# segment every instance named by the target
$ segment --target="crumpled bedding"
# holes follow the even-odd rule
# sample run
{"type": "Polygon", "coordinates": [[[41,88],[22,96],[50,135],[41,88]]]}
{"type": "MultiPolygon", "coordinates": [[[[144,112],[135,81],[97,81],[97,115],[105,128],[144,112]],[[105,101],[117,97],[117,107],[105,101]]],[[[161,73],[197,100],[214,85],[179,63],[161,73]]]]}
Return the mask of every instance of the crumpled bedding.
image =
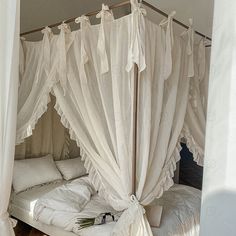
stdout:
{"type": "Polygon", "coordinates": [[[80,231],[80,226],[78,223],[78,219],[85,218],[94,218],[98,217],[101,213],[110,212],[114,212],[114,209],[106,204],[105,200],[98,196],[95,191],[90,182],[88,177],[84,177],[75,180],[71,182],[58,187],[40,197],[37,201],[34,207],[33,213],[34,219],[46,224],[53,225],[62,228],[67,231],[71,231],[79,235],[80,231]]]}
{"type": "MultiPolygon", "coordinates": [[[[83,218],[94,218],[105,212],[111,212],[115,213],[114,209],[105,202],[105,200],[98,196],[90,183],[88,177],[77,179],[65,185],[60,186],[45,194],[36,202],[34,209],[34,218],[44,223],[62,228],[67,231],[71,231],[80,236],[110,236],[115,223],[113,222],[102,225],[96,225],[81,230],[78,226],[78,219],[83,218]]],[[[156,199],[152,204],[163,205],[163,210],[160,228],[152,228],[153,234],[155,236],[198,236],[199,234],[201,195],[201,191],[194,188],[182,185],[174,185],[167,191],[163,195],[160,199],[156,199]]]]}

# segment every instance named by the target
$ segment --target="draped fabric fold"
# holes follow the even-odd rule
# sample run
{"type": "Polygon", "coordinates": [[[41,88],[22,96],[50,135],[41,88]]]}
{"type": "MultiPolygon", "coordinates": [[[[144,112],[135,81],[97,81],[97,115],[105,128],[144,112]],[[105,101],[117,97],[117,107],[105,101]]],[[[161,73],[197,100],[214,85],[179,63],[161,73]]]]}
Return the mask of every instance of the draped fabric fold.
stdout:
{"type": "Polygon", "coordinates": [[[82,64],[77,66],[80,67],[81,79],[85,82],[87,83],[87,79],[85,71],[85,64],[89,61],[88,54],[87,54],[85,46],[86,42],[86,28],[90,26],[91,25],[88,17],[83,15],[83,16],[76,18],[75,22],[78,24],[80,24],[81,32],[81,60],[80,63],[82,64]]]}
{"type": "Polygon", "coordinates": [[[63,89],[64,93],[64,95],[66,94],[67,84],[67,75],[66,71],[67,57],[67,51],[70,46],[72,41],[70,32],[71,32],[70,28],[68,24],[62,23],[64,24],[59,25],[58,28],[59,30],[60,28],[60,33],[58,43],[58,51],[60,55],[59,56],[59,63],[58,68],[59,80],[63,89]]]}
{"type": "Polygon", "coordinates": [[[114,17],[112,12],[107,5],[102,4],[102,9],[96,16],[96,18],[101,18],[101,22],[99,32],[98,42],[97,46],[98,54],[100,55],[101,65],[101,73],[103,74],[107,72],[108,72],[109,68],[108,55],[107,56],[106,45],[105,30],[105,26],[106,22],[108,22],[114,20],[114,17]]]}
{"type": "Polygon", "coordinates": [[[208,91],[209,71],[209,52],[206,52],[205,41],[204,39],[201,39],[199,44],[194,48],[195,53],[194,60],[195,73],[194,77],[190,80],[190,88],[187,109],[184,126],[182,131],[182,135],[185,139],[188,149],[192,152],[194,161],[199,165],[203,167],[204,159],[204,152],[205,134],[206,120],[207,98],[208,91]]]}
{"type": "Polygon", "coordinates": [[[130,32],[131,32],[129,49],[128,50],[128,56],[126,69],[129,73],[130,72],[135,62],[138,67],[140,72],[144,71],[146,67],[145,54],[145,20],[144,16],[146,15],[146,11],[137,0],[131,0],[131,8],[132,12],[131,15],[131,19],[130,32]]]}

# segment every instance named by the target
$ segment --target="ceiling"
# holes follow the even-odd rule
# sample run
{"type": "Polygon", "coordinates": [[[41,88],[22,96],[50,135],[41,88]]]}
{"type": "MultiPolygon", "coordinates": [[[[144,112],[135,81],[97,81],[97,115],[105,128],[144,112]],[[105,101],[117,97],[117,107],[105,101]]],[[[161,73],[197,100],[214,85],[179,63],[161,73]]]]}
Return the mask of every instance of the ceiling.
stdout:
{"type": "MultiPolygon", "coordinates": [[[[123,1],[123,0],[50,0],[21,0],[21,32],[23,32],[58,22],[66,19],[84,14],[101,8],[101,4],[104,3],[109,5],[123,1]]],[[[194,28],[199,31],[209,36],[211,36],[214,0],[150,0],[145,0],[169,14],[174,9],[177,13],[175,18],[187,24],[190,17],[194,19],[194,28]]],[[[114,11],[115,17],[120,17],[123,15],[128,14],[130,8],[120,8],[114,11]]],[[[149,10],[147,16],[158,23],[162,17],[155,12],[149,10]]],[[[41,38],[41,33],[37,33],[26,36],[27,39],[33,40],[37,40],[41,38]]],[[[98,23],[93,17],[92,23],[98,23]]],[[[72,30],[79,26],[72,25],[72,30]]]]}

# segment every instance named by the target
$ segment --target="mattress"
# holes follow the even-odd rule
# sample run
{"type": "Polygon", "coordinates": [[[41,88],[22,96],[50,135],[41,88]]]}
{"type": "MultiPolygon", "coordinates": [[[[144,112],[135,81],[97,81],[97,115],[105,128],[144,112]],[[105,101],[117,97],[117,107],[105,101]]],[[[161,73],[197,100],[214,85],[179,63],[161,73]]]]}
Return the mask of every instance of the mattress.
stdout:
{"type": "Polygon", "coordinates": [[[15,194],[13,193],[11,197],[11,202],[15,205],[24,209],[28,211],[32,212],[34,208],[34,206],[37,200],[46,193],[57,187],[67,182],[65,181],[58,181],[53,183],[37,186],[36,186],[30,189],[17,194],[15,194]]]}
{"type": "MultiPolygon", "coordinates": [[[[191,187],[182,185],[175,185],[163,194],[162,198],[155,200],[154,204],[158,204],[163,206],[163,210],[160,228],[152,228],[153,234],[155,236],[198,236],[199,234],[200,213],[201,199],[201,191],[191,187]]],[[[12,195],[11,202],[11,214],[17,218],[50,235],[55,236],[61,235],[59,236],[74,236],[75,234],[67,232],[61,229],[34,221],[32,212],[37,199],[54,188],[65,183],[64,180],[60,182],[36,187],[21,193],[12,195]]],[[[115,224],[113,223],[103,225],[90,227],[81,231],[81,236],[109,236],[115,224]]]]}

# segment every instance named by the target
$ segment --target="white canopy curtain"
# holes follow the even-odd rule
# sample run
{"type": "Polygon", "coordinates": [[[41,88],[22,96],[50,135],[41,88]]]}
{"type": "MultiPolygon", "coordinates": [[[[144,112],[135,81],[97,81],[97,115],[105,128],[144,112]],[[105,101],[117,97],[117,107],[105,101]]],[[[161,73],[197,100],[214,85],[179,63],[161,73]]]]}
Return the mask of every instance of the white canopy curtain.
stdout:
{"type": "Polygon", "coordinates": [[[210,50],[206,49],[205,44],[206,46],[205,39],[201,39],[199,44],[195,46],[194,51],[194,78],[191,80],[190,85],[189,98],[185,120],[182,135],[185,139],[188,149],[192,152],[194,161],[199,165],[203,167],[204,157],[204,152],[206,121],[207,101],[208,93],[209,71],[210,54],[210,50]]]}
{"type": "Polygon", "coordinates": [[[115,227],[112,235],[153,235],[146,218],[142,205],[147,205],[159,196],[173,184],[172,178],[176,163],[179,159],[179,146],[176,147],[183,125],[186,110],[189,84],[189,78],[191,77],[192,55],[186,52],[187,46],[191,40],[190,33],[184,39],[177,37],[174,41],[172,29],[172,15],[159,26],[152,23],[145,18],[145,12],[136,1],[131,1],[133,14],[114,21],[112,12],[105,5],[97,16],[101,18],[101,25],[91,26],[87,17],[83,16],[75,20],[82,25],[79,31],[71,32],[68,25],[63,24],[59,27],[61,31],[59,36],[52,36],[49,28],[44,29],[44,39],[37,44],[41,53],[35,56],[34,60],[25,65],[25,71],[24,76],[32,76],[33,84],[29,95],[24,98],[24,91],[19,99],[17,133],[17,143],[22,142],[26,137],[30,136],[37,121],[46,110],[50,91],[56,96],[55,108],[60,115],[62,123],[69,129],[71,138],[76,140],[93,183],[103,197],[118,211],[125,210],[115,227]],[[133,137],[134,122],[133,118],[134,106],[134,62],[138,67],[139,71],[138,116],[138,132],[137,166],[136,197],[132,191],[133,175],[132,177],[133,137]]]}
{"type": "Polygon", "coordinates": [[[14,0],[9,0],[5,1],[1,1],[0,14],[0,66],[0,141],[0,187],[1,191],[0,198],[0,234],[6,236],[11,236],[15,234],[12,228],[12,224],[9,218],[7,211],[11,189],[11,185],[13,168],[14,157],[15,135],[16,125],[17,103],[18,77],[18,69],[19,55],[18,51],[19,41],[19,7],[20,1],[14,0]]]}

